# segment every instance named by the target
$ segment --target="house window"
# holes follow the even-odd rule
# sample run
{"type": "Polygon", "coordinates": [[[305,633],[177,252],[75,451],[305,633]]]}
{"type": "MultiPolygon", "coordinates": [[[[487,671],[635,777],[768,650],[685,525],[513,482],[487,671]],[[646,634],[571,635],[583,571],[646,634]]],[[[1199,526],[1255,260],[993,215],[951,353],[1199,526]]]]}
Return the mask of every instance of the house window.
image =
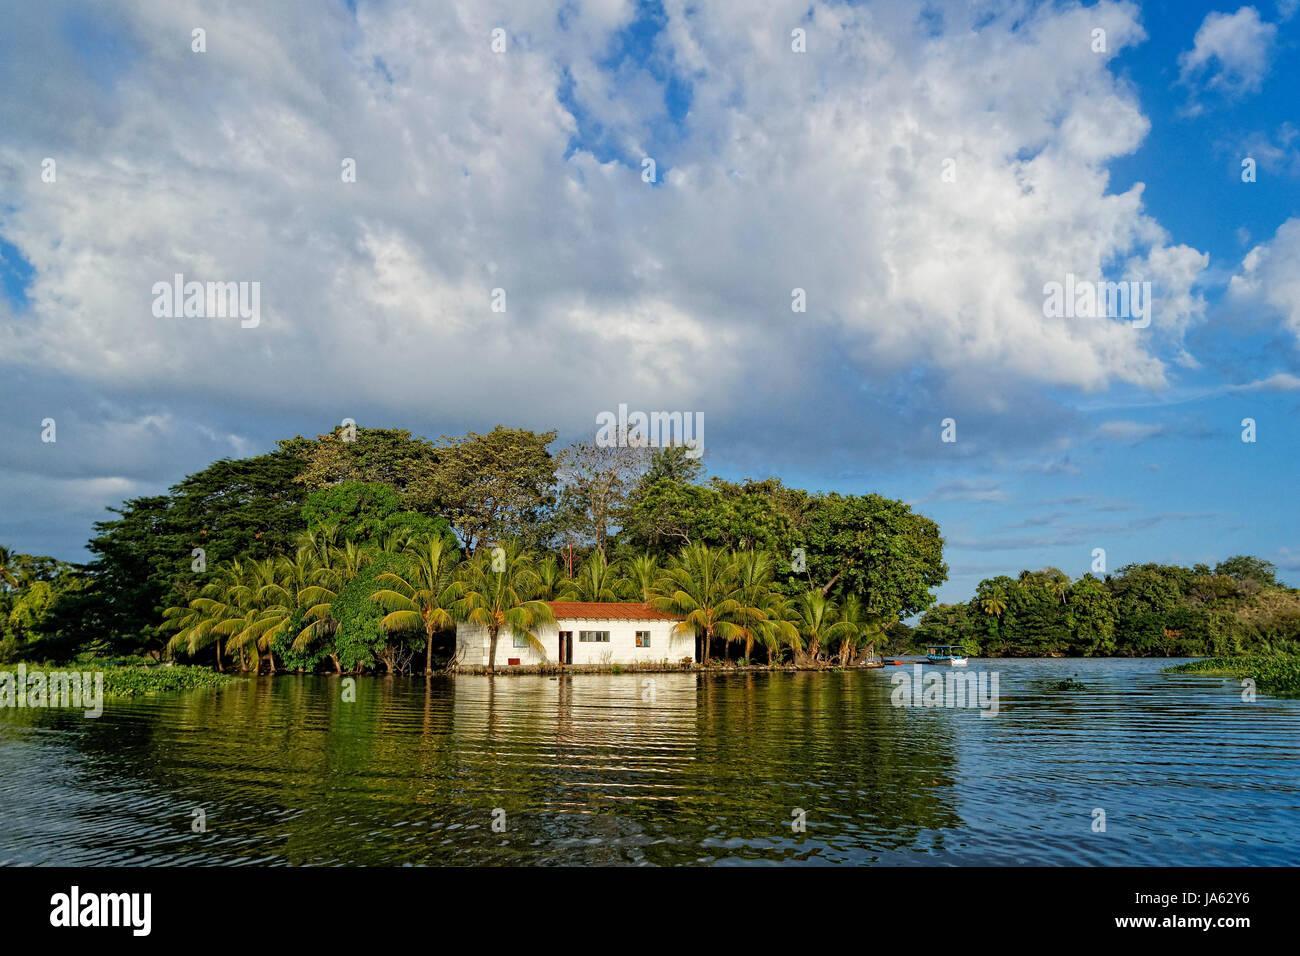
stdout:
{"type": "Polygon", "coordinates": [[[610,632],[606,631],[579,631],[579,643],[609,643],[610,639],[610,632]]]}
{"type": "Polygon", "coordinates": [[[636,632],[636,648],[646,647],[647,648],[651,646],[651,633],[647,630],[636,632]]]}
{"type": "Polygon", "coordinates": [[[514,634],[513,639],[513,647],[518,648],[526,648],[530,646],[530,643],[527,635],[514,634]]]}

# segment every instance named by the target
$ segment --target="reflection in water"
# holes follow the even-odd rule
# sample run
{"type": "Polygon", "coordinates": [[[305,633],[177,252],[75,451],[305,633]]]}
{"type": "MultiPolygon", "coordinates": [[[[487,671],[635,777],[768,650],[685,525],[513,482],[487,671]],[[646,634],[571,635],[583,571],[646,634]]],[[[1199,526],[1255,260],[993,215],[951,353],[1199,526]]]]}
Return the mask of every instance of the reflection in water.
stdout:
{"type": "Polygon", "coordinates": [[[222,691],[108,702],[98,721],[67,711],[0,711],[0,863],[682,864],[736,862],[1163,864],[1294,863],[1300,783],[1300,702],[1266,699],[1243,705],[1232,684],[1158,672],[1168,661],[978,661],[1001,674],[1000,714],[988,720],[974,710],[891,707],[889,672],[706,675],[688,674],[358,679],[356,703],[344,703],[335,676],[262,678],[222,691]],[[1045,691],[1045,679],[1075,674],[1084,691],[1045,691]],[[1107,810],[1107,833],[1091,832],[1093,808],[1107,810]],[[207,833],[190,832],[195,807],[206,811],[207,833]],[[797,809],[806,811],[806,833],[790,827],[797,809]],[[497,808],[505,813],[505,832],[491,828],[497,808]]]}

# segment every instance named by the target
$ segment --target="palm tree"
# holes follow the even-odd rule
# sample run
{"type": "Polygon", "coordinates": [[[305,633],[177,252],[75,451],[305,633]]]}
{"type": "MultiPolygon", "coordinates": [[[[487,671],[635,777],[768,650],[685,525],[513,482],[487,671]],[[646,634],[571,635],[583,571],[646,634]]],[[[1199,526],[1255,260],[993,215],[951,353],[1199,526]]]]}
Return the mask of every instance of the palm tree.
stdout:
{"type": "Polygon", "coordinates": [[[797,626],[805,643],[803,655],[805,659],[816,660],[823,645],[830,646],[834,641],[850,638],[855,635],[855,627],[852,623],[840,620],[836,602],[818,589],[812,589],[800,595],[796,602],[797,626]]]}
{"type": "Polygon", "coordinates": [[[711,643],[715,637],[730,641],[744,636],[742,605],[736,597],[737,589],[734,572],[728,554],[701,544],[692,544],[684,548],[666,570],[661,595],[653,597],[651,604],[659,610],[676,615],[683,620],[679,627],[693,629],[697,643],[697,659],[702,662],[707,661],[711,643]]]}
{"type": "Polygon", "coordinates": [[[874,646],[875,642],[883,636],[884,630],[878,618],[870,614],[856,594],[848,594],[840,604],[838,611],[838,622],[848,625],[849,630],[840,637],[839,654],[839,664],[846,667],[856,659],[857,650],[866,638],[869,652],[874,646]]]}
{"type": "Polygon", "coordinates": [[[422,629],[426,636],[426,676],[432,676],[432,654],[433,636],[437,631],[454,627],[452,608],[457,596],[454,577],[457,563],[455,545],[439,535],[431,535],[423,540],[409,544],[404,553],[409,559],[408,569],[402,574],[388,572],[378,575],[374,581],[383,587],[371,596],[387,613],[380,623],[389,632],[422,629]]]}
{"type": "Polygon", "coordinates": [[[183,605],[168,607],[163,614],[162,632],[175,631],[166,646],[166,653],[171,657],[182,647],[191,658],[209,644],[215,642],[218,672],[224,672],[219,637],[213,634],[212,627],[222,619],[218,609],[221,605],[215,598],[219,591],[214,583],[208,583],[200,592],[199,596],[183,605]]]}
{"type": "Polygon", "coordinates": [[[381,533],[374,544],[378,551],[393,554],[402,553],[412,541],[414,534],[411,528],[403,526],[398,526],[381,533]]]}
{"type": "Polygon", "coordinates": [[[255,670],[261,672],[261,651],[266,651],[270,671],[273,675],[277,671],[271,646],[273,639],[271,634],[280,622],[280,617],[272,612],[274,599],[270,595],[276,583],[277,564],[274,559],[268,558],[262,561],[244,562],[231,562],[236,570],[236,580],[223,593],[221,599],[230,611],[224,619],[214,627],[214,632],[225,636],[227,650],[238,649],[242,660],[244,648],[250,647],[256,662],[255,670]]]}
{"type": "MultiPolygon", "coordinates": [[[[167,652],[173,653],[182,647],[192,656],[210,643],[216,642],[218,669],[222,669],[221,648],[223,638],[229,651],[231,645],[230,636],[241,634],[251,622],[253,595],[259,585],[254,580],[252,565],[236,559],[217,568],[213,580],[200,591],[200,595],[184,606],[167,608],[164,612],[163,629],[176,631],[168,643],[167,652]]],[[[236,645],[242,651],[245,640],[238,640],[236,645]]]]}
{"type": "Polygon", "coordinates": [[[619,567],[617,563],[611,565],[601,550],[594,550],[582,565],[567,589],[577,600],[591,602],[607,602],[618,601],[621,596],[621,582],[619,578],[619,567]]]}
{"type": "Polygon", "coordinates": [[[1070,585],[1068,576],[1062,574],[1049,580],[1046,585],[1050,593],[1057,599],[1060,604],[1065,605],[1068,594],[1070,585]]]}
{"type": "Polygon", "coordinates": [[[999,588],[994,588],[981,602],[981,606],[986,614],[1000,619],[1001,615],[1005,612],[1007,605],[1006,597],[1003,591],[999,588]]]}
{"type": "MultiPolygon", "coordinates": [[[[343,588],[358,575],[373,554],[349,540],[340,548],[333,545],[334,536],[327,531],[321,536],[305,535],[299,538],[302,547],[310,548],[320,564],[311,585],[300,592],[298,596],[303,618],[306,624],[294,640],[292,647],[294,651],[304,651],[318,641],[335,633],[338,625],[331,612],[332,605],[343,588]]],[[[337,654],[330,652],[329,656],[337,671],[342,671],[337,654]]]]}
{"type": "Polygon", "coordinates": [[[775,568],[771,555],[762,551],[745,551],[734,554],[733,569],[736,578],[738,599],[741,605],[740,617],[743,630],[741,638],[745,643],[744,660],[752,658],[754,644],[761,641],[766,647],[771,662],[772,644],[768,635],[784,635],[784,625],[789,623],[778,615],[775,599],[780,596],[771,591],[775,568]]]}
{"type": "Polygon", "coordinates": [[[165,648],[168,654],[173,655],[183,647],[190,658],[210,644],[215,644],[218,671],[224,671],[222,659],[222,640],[226,632],[222,625],[240,614],[238,607],[230,602],[247,573],[243,563],[237,560],[216,567],[211,581],[200,590],[199,595],[184,605],[167,608],[164,612],[162,630],[175,632],[165,648]]]}
{"type": "Polygon", "coordinates": [[[15,556],[9,548],[0,545],[0,590],[8,590],[17,588],[20,578],[15,563],[15,556]]]}
{"type": "Polygon", "coordinates": [[[802,652],[803,645],[798,625],[799,616],[794,602],[784,595],[770,590],[765,597],[764,608],[768,618],[757,630],[758,638],[765,648],[769,665],[776,663],[784,647],[789,646],[796,657],[802,652]]]}
{"type": "Polygon", "coordinates": [[[489,674],[495,674],[495,655],[499,635],[504,630],[515,636],[524,636],[545,658],[545,650],[535,632],[540,625],[555,623],[555,618],[548,604],[531,596],[537,592],[538,583],[531,556],[513,541],[500,548],[483,548],[462,564],[455,584],[453,613],[457,620],[487,628],[490,642],[489,657],[489,674]]]}
{"type": "Polygon", "coordinates": [[[562,600],[568,592],[570,582],[564,573],[554,555],[549,555],[535,564],[534,569],[537,579],[537,586],[533,598],[546,601],[562,600]]]}
{"type": "Polygon", "coordinates": [[[305,544],[298,548],[293,557],[283,556],[276,562],[274,579],[263,586],[258,598],[263,607],[262,616],[268,626],[264,635],[269,648],[283,635],[289,633],[291,628],[299,627],[295,639],[310,626],[305,619],[305,613],[311,605],[308,599],[321,581],[329,578],[329,572],[322,567],[313,548],[305,544]]]}
{"type": "Polygon", "coordinates": [[[656,555],[644,554],[634,558],[626,564],[626,573],[623,584],[625,596],[648,604],[658,593],[658,589],[663,573],[656,555]]]}

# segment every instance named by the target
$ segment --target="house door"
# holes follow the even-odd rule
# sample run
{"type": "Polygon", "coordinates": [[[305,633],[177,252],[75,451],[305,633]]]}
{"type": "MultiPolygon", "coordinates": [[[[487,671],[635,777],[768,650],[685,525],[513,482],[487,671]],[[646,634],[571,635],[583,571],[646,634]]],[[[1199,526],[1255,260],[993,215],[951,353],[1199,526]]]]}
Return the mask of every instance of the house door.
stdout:
{"type": "Polygon", "coordinates": [[[561,664],[572,664],[572,644],[573,640],[571,631],[561,631],[559,634],[559,655],[558,659],[561,664]]]}

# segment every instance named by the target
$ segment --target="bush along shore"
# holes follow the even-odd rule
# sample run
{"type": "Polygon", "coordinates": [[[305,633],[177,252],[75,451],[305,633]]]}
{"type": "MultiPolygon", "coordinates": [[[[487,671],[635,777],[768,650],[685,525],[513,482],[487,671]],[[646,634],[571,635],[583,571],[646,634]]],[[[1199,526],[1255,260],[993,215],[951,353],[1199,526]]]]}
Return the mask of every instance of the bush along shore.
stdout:
{"type": "Polygon", "coordinates": [[[1238,680],[1249,679],[1253,680],[1258,691],[1275,696],[1300,697],[1300,655],[1251,655],[1239,657],[1220,657],[1193,661],[1168,668],[1166,672],[1194,674],[1238,680]]]}

